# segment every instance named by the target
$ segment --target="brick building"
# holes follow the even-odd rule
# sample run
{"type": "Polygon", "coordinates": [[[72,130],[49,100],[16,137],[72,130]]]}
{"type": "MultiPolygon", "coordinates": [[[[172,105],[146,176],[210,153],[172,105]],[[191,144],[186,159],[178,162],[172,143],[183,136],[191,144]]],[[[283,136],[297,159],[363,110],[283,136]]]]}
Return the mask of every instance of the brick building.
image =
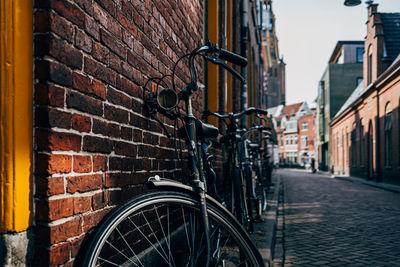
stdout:
{"type": "Polygon", "coordinates": [[[298,145],[299,165],[308,167],[313,157],[315,160],[315,126],[314,128],[315,120],[315,110],[311,110],[302,116],[298,120],[298,145]]]}
{"type": "Polygon", "coordinates": [[[365,43],[363,74],[364,82],[359,85],[338,112],[331,123],[333,141],[331,153],[336,174],[352,175],[389,183],[400,184],[400,138],[400,122],[399,118],[400,90],[400,13],[378,13],[377,4],[373,4],[368,7],[367,33],[365,43]]]}
{"type": "MultiPolygon", "coordinates": [[[[150,77],[169,74],[177,58],[204,43],[208,39],[248,58],[248,67],[236,69],[249,79],[246,87],[214,65],[198,62],[202,82],[209,88],[196,94],[194,104],[197,116],[204,107],[220,112],[237,111],[246,106],[259,106],[261,97],[260,49],[261,45],[259,7],[255,1],[223,0],[213,1],[89,0],[16,0],[1,2],[1,77],[0,120],[1,126],[0,233],[0,262],[7,261],[10,265],[31,264],[38,266],[68,266],[77,265],[81,245],[88,237],[87,233],[114,207],[130,197],[146,190],[145,182],[150,175],[158,174],[170,178],[182,178],[182,164],[177,158],[173,143],[154,120],[150,119],[143,105],[142,95],[144,82],[150,77]]],[[[186,68],[182,67],[177,76],[178,87],[187,81],[186,68]]],[[[173,122],[163,118],[169,129],[173,129],[173,122]]]]}

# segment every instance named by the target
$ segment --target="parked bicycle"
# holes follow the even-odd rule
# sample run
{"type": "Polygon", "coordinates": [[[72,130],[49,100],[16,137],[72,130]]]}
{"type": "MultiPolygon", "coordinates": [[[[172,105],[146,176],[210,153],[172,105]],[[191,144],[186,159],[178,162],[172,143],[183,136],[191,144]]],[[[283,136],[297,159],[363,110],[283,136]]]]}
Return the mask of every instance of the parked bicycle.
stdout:
{"type": "Polygon", "coordinates": [[[178,132],[185,136],[189,158],[190,181],[188,185],[156,176],[149,178],[149,183],[158,190],[140,195],[113,210],[99,225],[88,248],[84,261],[84,266],[245,266],[263,266],[263,261],[257,249],[244,229],[228,210],[223,207],[217,200],[207,194],[207,179],[210,175],[207,170],[211,165],[204,166],[204,161],[207,157],[205,145],[207,138],[215,137],[218,133],[218,129],[195,118],[192,108],[192,94],[198,90],[197,73],[195,66],[195,57],[200,55],[207,60],[224,68],[243,81],[240,75],[223,61],[226,60],[242,66],[248,64],[246,59],[209,43],[183,56],[176,63],[171,75],[150,79],[165,87],[158,92],[151,94],[153,101],[149,101],[150,115],[163,125],[164,130],[168,130],[156,116],[156,112],[160,112],[171,119],[183,121],[183,125],[178,132]],[[189,64],[190,82],[177,94],[174,79],[176,66],[184,57],[188,57],[189,64]],[[171,77],[172,89],[168,89],[165,81],[167,77],[171,77]],[[184,103],[183,108],[176,104],[180,101],[184,103]]]}

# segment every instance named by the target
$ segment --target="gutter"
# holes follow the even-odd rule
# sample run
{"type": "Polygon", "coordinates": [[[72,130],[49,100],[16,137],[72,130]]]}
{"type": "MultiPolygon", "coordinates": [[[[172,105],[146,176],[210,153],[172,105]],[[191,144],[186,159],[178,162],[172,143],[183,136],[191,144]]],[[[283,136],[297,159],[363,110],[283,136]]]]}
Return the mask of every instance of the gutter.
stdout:
{"type": "MultiPolygon", "coordinates": [[[[248,40],[247,36],[248,26],[247,28],[248,20],[248,1],[246,0],[241,0],[240,17],[240,32],[241,36],[240,41],[240,52],[241,56],[247,58],[247,46],[248,40]]],[[[243,110],[247,108],[247,83],[242,83],[241,87],[240,110],[243,110]]],[[[247,67],[242,67],[241,70],[241,74],[244,79],[247,80],[247,67]]],[[[241,123],[244,127],[246,126],[247,120],[245,116],[243,116],[241,123]]]]}

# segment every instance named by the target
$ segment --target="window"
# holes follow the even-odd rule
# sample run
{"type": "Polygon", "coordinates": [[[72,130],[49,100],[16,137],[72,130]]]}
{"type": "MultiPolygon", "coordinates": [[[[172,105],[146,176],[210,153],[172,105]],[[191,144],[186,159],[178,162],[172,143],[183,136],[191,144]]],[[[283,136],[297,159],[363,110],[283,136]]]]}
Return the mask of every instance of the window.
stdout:
{"type": "Polygon", "coordinates": [[[390,104],[387,104],[386,109],[386,114],[384,120],[384,135],[385,155],[384,153],[385,159],[385,166],[387,167],[391,167],[392,165],[392,156],[391,158],[392,152],[392,113],[390,108],[390,104]]]}
{"type": "Polygon", "coordinates": [[[307,131],[308,129],[308,122],[303,122],[301,128],[302,131],[307,131]]]}
{"type": "Polygon", "coordinates": [[[367,70],[367,82],[369,85],[372,81],[372,46],[369,46],[368,51],[368,56],[367,61],[368,59],[367,70]]]}
{"type": "Polygon", "coordinates": [[[356,133],[355,126],[353,126],[353,131],[351,133],[351,163],[352,167],[355,167],[356,165],[356,161],[357,157],[356,152],[356,133]]]}
{"type": "Polygon", "coordinates": [[[361,63],[363,62],[363,58],[364,48],[357,48],[356,51],[356,61],[357,63],[361,63]]]}
{"type": "Polygon", "coordinates": [[[301,145],[302,149],[307,149],[308,147],[308,136],[302,136],[301,139],[301,145]]]}
{"type": "Polygon", "coordinates": [[[361,77],[357,77],[356,80],[356,86],[358,86],[361,82],[362,84],[363,78],[361,77]]]}
{"type": "Polygon", "coordinates": [[[360,166],[362,167],[364,166],[365,156],[365,140],[363,128],[363,126],[361,123],[360,128],[360,159],[360,166]]]}

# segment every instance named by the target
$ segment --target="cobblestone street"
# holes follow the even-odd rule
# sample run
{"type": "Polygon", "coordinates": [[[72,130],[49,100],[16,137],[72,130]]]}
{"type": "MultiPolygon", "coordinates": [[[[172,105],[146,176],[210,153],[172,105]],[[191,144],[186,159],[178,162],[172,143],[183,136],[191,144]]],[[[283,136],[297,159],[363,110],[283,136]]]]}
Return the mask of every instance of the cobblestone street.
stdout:
{"type": "Polygon", "coordinates": [[[335,179],[326,175],[314,174],[300,170],[280,169],[276,174],[280,176],[281,185],[279,195],[278,220],[274,261],[274,266],[400,266],[400,194],[368,186],[363,184],[335,179]]]}

